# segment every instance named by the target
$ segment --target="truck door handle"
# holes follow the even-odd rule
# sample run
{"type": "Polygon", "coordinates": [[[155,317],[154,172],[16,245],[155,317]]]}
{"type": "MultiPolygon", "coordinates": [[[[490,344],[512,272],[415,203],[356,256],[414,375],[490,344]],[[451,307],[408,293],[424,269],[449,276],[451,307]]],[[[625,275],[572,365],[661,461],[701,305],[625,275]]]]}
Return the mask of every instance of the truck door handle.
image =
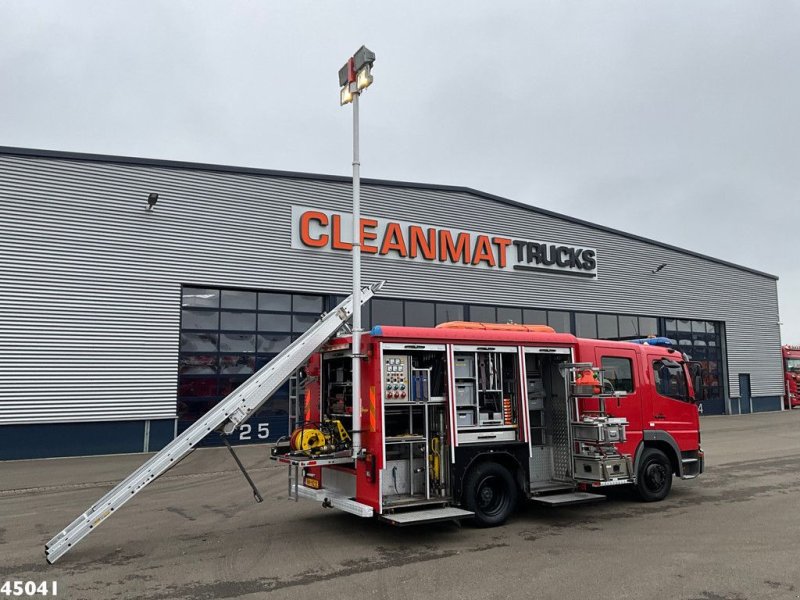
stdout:
{"type": "Polygon", "coordinates": [[[654,419],[657,419],[662,420],[666,418],[664,414],[660,413],[655,415],[654,414],[654,419]]]}

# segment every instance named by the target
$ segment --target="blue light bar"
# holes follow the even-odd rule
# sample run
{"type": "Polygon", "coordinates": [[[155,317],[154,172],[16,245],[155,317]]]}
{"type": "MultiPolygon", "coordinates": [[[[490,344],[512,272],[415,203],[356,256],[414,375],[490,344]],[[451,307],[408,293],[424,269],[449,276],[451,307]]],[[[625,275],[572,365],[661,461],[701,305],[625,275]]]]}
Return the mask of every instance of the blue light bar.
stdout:
{"type": "Polygon", "coordinates": [[[665,347],[672,347],[676,345],[676,341],[666,337],[655,337],[651,338],[640,338],[642,339],[627,340],[631,342],[644,345],[658,346],[665,347]]]}

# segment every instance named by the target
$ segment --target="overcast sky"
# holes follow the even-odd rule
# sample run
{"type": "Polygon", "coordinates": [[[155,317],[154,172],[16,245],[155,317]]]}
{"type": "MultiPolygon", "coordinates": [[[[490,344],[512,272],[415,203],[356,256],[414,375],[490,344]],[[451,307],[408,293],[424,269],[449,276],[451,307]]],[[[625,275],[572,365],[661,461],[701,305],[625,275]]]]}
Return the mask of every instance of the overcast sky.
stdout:
{"type": "Polygon", "coordinates": [[[350,110],[338,107],[337,70],[362,42],[376,52],[375,83],[364,95],[362,103],[362,175],[371,177],[468,186],[629,231],[778,275],[784,343],[800,343],[800,1],[583,1],[458,2],[232,1],[97,2],[4,0],[0,4],[0,145],[184,160],[346,175],[350,174],[350,110]]]}

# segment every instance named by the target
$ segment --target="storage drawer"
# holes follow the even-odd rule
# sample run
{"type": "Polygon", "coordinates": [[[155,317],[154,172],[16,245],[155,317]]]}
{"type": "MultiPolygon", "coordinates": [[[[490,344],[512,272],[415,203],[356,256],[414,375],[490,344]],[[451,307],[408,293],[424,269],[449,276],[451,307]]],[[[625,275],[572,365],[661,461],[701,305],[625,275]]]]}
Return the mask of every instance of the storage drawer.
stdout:
{"type": "Polygon", "coordinates": [[[615,443],[625,441],[625,426],[620,424],[602,423],[572,423],[572,430],[573,438],[577,441],[587,441],[592,442],[615,443]]]}
{"type": "Polygon", "coordinates": [[[466,356],[454,356],[454,376],[457,378],[471,378],[475,376],[474,363],[474,356],[470,355],[466,356]]]}
{"type": "Polygon", "coordinates": [[[458,443],[463,444],[489,442],[508,441],[516,441],[516,430],[503,430],[501,431],[488,431],[478,432],[458,433],[458,443]]]}
{"type": "Polygon", "coordinates": [[[456,383],[456,406],[472,406],[476,404],[475,386],[474,383],[456,383]]]}
{"type": "Polygon", "coordinates": [[[574,457],[575,466],[574,477],[577,479],[596,481],[608,481],[614,479],[626,479],[630,478],[630,473],[628,460],[624,457],[589,458],[587,457],[574,457]]]}
{"type": "Polygon", "coordinates": [[[457,412],[457,423],[458,427],[471,426],[475,425],[474,418],[474,411],[470,410],[463,411],[462,409],[457,412]]]}

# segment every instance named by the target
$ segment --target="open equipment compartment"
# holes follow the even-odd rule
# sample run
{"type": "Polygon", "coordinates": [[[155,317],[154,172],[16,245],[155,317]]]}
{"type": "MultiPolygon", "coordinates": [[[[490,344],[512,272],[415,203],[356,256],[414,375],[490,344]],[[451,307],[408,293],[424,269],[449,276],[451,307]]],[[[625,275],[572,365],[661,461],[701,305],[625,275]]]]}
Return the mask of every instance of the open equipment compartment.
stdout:
{"type": "Polygon", "coordinates": [[[454,346],[452,368],[453,374],[458,445],[494,441],[519,441],[520,383],[518,356],[518,346],[454,346]]]}
{"type": "Polygon", "coordinates": [[[446,350],[444,345],[400,344],[385,344],[381,345],[381,386],[383,397],[383,430],[385,446],[384,468],[381,475],[381,494],[383,508],[405,507],[433,502],[440,503],[448,494],[444,457],[449,455],[446,399],[448,394],[446,350]]]}
{"type": "Polygon", "coordinates": [[[322,359],[322,368],[320,408],[320,413],[324,418],[340,420],[348,432],[352,434],[352,365],[350,349],[324,353],[322,359]]]}
{"type": "Polygon", "coordinates": [[[569,426],[571,419],[567,383],[559,366],[571,360],[571,350],[567,348],[524,347],[524,356],[528,418],[530,435],[530,454],[529,467],[531,492],[535,493],[557,487],[572,487],[572,440],[569,426]]]}

